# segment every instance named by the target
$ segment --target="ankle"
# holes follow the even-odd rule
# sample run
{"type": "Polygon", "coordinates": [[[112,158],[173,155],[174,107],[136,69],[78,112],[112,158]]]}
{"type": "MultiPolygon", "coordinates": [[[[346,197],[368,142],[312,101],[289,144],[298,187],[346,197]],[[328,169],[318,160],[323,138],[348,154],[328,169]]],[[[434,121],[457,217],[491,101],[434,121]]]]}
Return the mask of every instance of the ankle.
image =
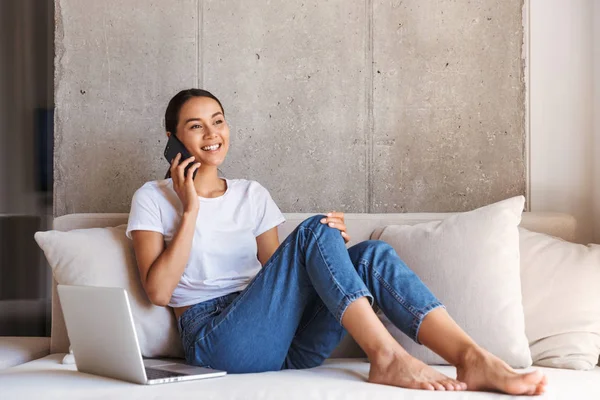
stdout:
{"type": "Polygon", "coordinates": [[[455,364],[455,367],[460,368],[464,368],[471,365],[479,359],[485,356],[485,352],[482,348],[475,344],[466,347],[463,351],[461,351],[457,361],[455,364]]]}
{"type": "Polygon", "coordinates": [[[400,346],[390,346],[386,347],[382,347],[369,352],[368,357],[371,364],[384,368],[394,362],[398,360],[406,360],[411,357],[409,353],[400,346]]]}

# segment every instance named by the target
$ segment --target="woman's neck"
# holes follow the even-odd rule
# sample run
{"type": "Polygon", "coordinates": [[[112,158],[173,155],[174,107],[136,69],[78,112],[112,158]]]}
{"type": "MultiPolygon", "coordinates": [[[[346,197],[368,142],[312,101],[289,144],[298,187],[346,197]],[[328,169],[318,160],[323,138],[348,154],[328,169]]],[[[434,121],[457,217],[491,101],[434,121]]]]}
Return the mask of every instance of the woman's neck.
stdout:
{"type": "Polygon", "coordinates": [[[207,198],[218,197],[224,194],[227,188],[226,182],[218,177],[217,170],[216,168],[212,168],[209,170],[201,171],[202,167],[198,171],[194,180],[194,184],[196,191],[199,196],[207,198]]]}

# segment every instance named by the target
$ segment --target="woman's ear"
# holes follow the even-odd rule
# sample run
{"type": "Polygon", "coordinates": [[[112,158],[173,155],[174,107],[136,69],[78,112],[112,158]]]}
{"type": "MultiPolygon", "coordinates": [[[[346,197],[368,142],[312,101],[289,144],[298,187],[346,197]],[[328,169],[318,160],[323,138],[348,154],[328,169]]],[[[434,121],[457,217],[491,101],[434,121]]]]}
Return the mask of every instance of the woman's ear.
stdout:
{"type": "Polygon", "coordinates": [[[170,138],[171,134],[171,132],[167,131],[166,134],[167,138],[170,138]]]}

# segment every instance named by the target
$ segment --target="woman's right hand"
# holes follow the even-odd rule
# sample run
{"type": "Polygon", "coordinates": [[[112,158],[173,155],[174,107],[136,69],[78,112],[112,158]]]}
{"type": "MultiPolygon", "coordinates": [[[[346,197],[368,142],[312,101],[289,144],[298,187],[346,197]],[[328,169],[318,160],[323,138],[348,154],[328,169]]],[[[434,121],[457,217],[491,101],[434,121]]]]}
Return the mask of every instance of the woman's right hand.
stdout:
{"type": "Polygon", "coordinates": [[[199,202],[193,179],[194,173],[202,164],[196,161],[189,169],[185,178],[184,176],[185,168],[196,159],[193,156],[180,163],[181,153],[178,153],[171,163],[170,171],[173,182],[173,187],[183,206],[183,212],[197,212],[199,209],[199,202]]]}

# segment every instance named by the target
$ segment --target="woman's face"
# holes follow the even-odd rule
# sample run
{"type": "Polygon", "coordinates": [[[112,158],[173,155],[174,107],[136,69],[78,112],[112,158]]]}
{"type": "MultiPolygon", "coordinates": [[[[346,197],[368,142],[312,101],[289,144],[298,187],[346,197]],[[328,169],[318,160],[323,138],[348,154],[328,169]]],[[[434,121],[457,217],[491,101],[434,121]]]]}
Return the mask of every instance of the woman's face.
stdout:
{"type": "Polygon", "coordinates": [[[208,165],[217,167],[222,164],[228,151],[229,143],[229,129],[219,104],[213,99],[205,97],[193,97],[186,102],[180,109],[177,128],[177,137],[195,158],[195,161],[199,161],[203,166],[208,165]],[[221,145],[215,150],[210,150],[205,147],[216,144],[221,145]]]}

